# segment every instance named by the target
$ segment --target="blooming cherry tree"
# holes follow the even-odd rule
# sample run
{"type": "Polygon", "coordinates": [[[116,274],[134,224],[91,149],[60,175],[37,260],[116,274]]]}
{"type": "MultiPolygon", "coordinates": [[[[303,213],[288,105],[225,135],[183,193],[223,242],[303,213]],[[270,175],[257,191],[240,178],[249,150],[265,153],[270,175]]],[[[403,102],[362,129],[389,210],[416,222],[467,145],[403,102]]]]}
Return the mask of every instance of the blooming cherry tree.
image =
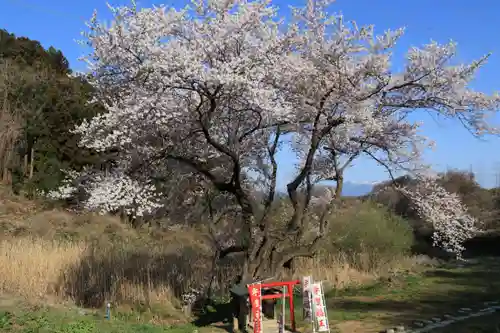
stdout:
{"type": "Polygon", "coordinates": [[[464,248],[463,243],[472,237],[477,230],[476,219],[467,213],[467,209],[462,203],[458,195],[454,193],[450,193],[437,183],[436,178],[428,175],[422,175],[416,179],[416,188],[411,191],[407,188],[403,187],[398,187],[399,191],[410,198],[417,212],[422,219],[431,223],[434,229],[433,239],[435,246],[439,246],[448,252],[455,254],[460,258],[464,248]]]}
{"type": "MultiPolygon", "coordinates": [[[[114,17],[113,24],[106,26],[93,17],[86,38],[93,51],[86,59],[92,74],[91,80],[108,112],[81,124],[75,131],[82,135],[81,145],[100,151],[113,150],[118,152],[120,170],[96,177],[90,190],[89,206],[107,210],[120,205],[138,204],[142,213],[154,211],[156,195],[150,179],[157,169],[171,161],[181,163],[219,192],[234,198],[241,218],[241,231],[246,235],[244,243],[228,242],[221,255],[237,252],[244,253],[243,279],[263,277],[274,273],[295,257],[313,255],[327,229],[327,212],[311,220],[308,216],[315,204],[311,194],[314,184],[323,180],[333,180],[338,184],[327,205],[320,204],[327,211],[333,209],[341,193],[345,170],[358,156],[369,156],[391,170],[401,169],[414,170],[419,164],[421,152],[433,142],[419,135],[421,124],[410,121],[408,115],[425,110],[456,119],[477,135],[493,133],[486,116],[497,111],[500,99],[467,88],[477,69],[484,64],[486,57],[467,65],[452,65],[455,44],[440,45],[434,42],[408,51],[405,68],[398,73],[391,70],[391,50],[403,33],[402,29],[375,35],[373,27],[344,22],[342,16],[325,14],[328,2],[309,1],[304,8],[293,8],[291,20],[282,20],[269,0],[199,0],[182,9],[169,8],[164,6],[140,9],[135,6],[111,8],[114,17]],[[269,217],[276,190],[277,161],[276,154],[288,139],[299,157],[296,174],[286,187],[294,212],[280,228],[274,226],[269,217]],[[256,185],[265,190],[265,196],[255,196],[256,185]],[[315,237],[304,237],[312,227],[315,237]]],[[[456,201],[446,216],[437,214],[441,192],[436,188],[436,198],[416,197],[424,213],[445,229],[449,223],[448,216],[462,216],[463,207],[456,201]]],[[[454,244],[455,240],[446,238],[444,244],[454,244]]]]}

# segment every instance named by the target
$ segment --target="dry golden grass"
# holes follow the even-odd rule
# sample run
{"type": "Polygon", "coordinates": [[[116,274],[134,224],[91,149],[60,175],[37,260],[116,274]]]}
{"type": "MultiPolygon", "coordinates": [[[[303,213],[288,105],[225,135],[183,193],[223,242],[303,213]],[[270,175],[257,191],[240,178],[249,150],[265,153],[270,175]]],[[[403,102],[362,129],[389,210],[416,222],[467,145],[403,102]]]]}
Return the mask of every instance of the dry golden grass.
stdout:
{"type": "MultiPolygon", "coordinates": [[[[25,237],[0,240],[0,292],[16,295],[32,300],[54,297],[62,301],[70,300],[84,306],[101,307],[105,301],[111,301],[117,304],[162,304],[170,307],[177,306],[179,294],[190,287],[206,283],[209,273],[206,258],[199,252],[180,251],[173,252],[168,248],[155,248],[139,251],[113,246],[98,248],[83,242],[52,241],[41,238],[25,237]]],[[[407,269],[416,263],[403,256],[392,262],[381,263],[379,269],[370,271],[354,267],[344,255],[329,256],[320,260],[301,260],[297,276],[312,275],[318,280],[329,281],[331,286],[341,288],[354,284],[362,284],[372,281],[393,271],[395,267],[407,269]]],[[[220,271],[217,281],[222,284],[232,272],[227,267],[225,271],[220,271]]]]}
{"type": "Polygon", "coordinates": [[[55,292],[54,288],[57,284],[60,277],[61,272],[67,271],[70,266],[79,260],[84,254],[86,249],[84,244],[65,244],[41,240],[25,238],[0,241],[0,270],[2,273],[0,277],[0,291],[6,293],[13,294],[24,297],[28,299],[37,298],[42,298],[55,292]]]}
{"type": "Polygon", "coordinates": [[[294,277],[300,278],[301,276],[310,275],[314,276],[315,280],[328,282],[328,286],[338,289],[340,289],[355,285],[360,285],[372,282],[382,277],[389,276],[403,271],[405,272],[417,270],[421,267],[418,258],[402,254],[391,258],[371,258],[368,252],[358,254],[354,259],[341,252],[334,254],[327,254],[321,258],[309,259],[299,259],[297,267],[299,267],[294,277]],[[358,258],[359,261],[354,260],[358,258]]]}
{"type": "Polygon", "coordinates": [[[0,241],[0,293],[14,295],[30,300],[58,299],[62,302],[69,300],[87,306],[101,306],[104,301],[111,301],[117,304],[153,304],[162,305],[172,308],[176,305],[168,280],[158,284],[157,272],[151,266],[151,262],[131,262],[127,255],[118,256],[110,250],[100,252],[102,257],[98,258],[93,252],[91,245],[80,242],[59,242],[46,240],[39,238],[23,238],[5,239],[0,241]],[[149,264],[151,271],[147,270],[149,264]]]}

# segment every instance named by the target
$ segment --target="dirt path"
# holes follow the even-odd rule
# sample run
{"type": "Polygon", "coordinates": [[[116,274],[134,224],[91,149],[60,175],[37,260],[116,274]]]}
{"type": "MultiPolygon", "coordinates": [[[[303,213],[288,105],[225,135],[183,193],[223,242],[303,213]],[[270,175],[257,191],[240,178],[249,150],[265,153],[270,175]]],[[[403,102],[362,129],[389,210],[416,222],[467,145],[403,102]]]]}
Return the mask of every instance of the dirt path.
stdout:
{"type": "Polygon", "coordinates": [[[492,314],[475,318],[472,318],[462,322],[458,322],[450,325],[443,328],[439,328],[432,331],[432,333],[495,333],[500,332],[500,313],[498,311],[492,314]]]}

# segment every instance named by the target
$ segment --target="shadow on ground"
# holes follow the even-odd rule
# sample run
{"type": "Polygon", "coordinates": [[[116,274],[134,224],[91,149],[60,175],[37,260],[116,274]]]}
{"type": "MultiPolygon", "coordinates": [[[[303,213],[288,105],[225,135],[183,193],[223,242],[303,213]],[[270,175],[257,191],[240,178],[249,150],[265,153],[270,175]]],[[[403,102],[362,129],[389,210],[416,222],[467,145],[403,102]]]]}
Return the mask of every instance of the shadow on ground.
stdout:
{"type": "Polygon", "coordinates": [[[232,317],[232,308],[230,303],[225,303],[221,304],[214,304],[209,307],[210,311],[205,310],[204,312],[194,314],[196,318],[192,323],[195,327],[204,327],[209,326],[221,329],[232,333],[231,319],[232,317]]]}
{"type": "Polygon", "coordinates": [[[500,258],[489,258],[479,260],[461,267],[452,266],[433,269],[419,277],[400,281],[393,281],[387,284],[386,290],[369,291],[365,289],[350,296],[331,298],[329,306],[333,312],[344,313],[350,313],[351,318],[358,316],[360,320],[375,320],[386,327],[401,325],[411,325],[416,319],[428,319],[433,317],[456,313],[459,309],[465,307],[476,309],[485,307],[484,302],[500,300],[500,258]]]}
{"type": "MultiPolygon", "coordinates": [[[[88,308],[100,308],[108,301],[116,302],[121,304],[136,303],[148,303],[162,301],[176,301],[171,296],[181,299],[182,294],[200,286],[208,285],[211,277],[211,255],[202,249],[192,246],[188,246],[169,252],[156,251],[149,249],[126,248],[119,245],[111,245],[106,248],[95,246],[88,249],[87,253],[61,275],[57,287],[80,306],[88,308]]],[[[216,272],[220,276],[228,276],[223,272],[216,272]]]]}

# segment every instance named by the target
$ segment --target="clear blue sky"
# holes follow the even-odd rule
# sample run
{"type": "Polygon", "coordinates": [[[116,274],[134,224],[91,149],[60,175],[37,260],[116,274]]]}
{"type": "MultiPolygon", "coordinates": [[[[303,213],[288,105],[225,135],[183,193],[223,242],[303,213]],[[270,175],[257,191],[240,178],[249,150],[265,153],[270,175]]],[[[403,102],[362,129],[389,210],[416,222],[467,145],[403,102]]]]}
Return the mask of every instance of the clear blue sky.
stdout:
{"type": "MultiPolygon", "coordinates": [[[[418,46],[428,42],[432,39],[442,43],[452,39],[459,43],[459,60],[468,61],[478,58],[489,52],[494,52],[488,63],[479,74],[473,85],[475,89],[490,92],[500,90],[500,40],[498,36],[500,29],[500,0],[478,0],[474,1],[458,0],[430,0],[408,1],[384,0],[339,0],[332,7],[332,11],[343,13],[346,20],[355,20],[360,24],[374,24],[377,31],[405,26],[407,31],[395,50],[395,67],[400,66],[405,52],[410,46],[418,46]]],[[[104,0],[63,1],[59,0],[0,0],[0,27],[16,34],[40,41],[45,47],[52,46],[61,50],[69,60],[72,68],[78,70],[85,69],[76,59],[85,51],[73,41],[80,38],[80,32],[85,29],[84,22],[89,19],[94,9],[98,9],[100,18],[110,18],[104,0]]],[[[477,173],[478,179],[484,186],[494,186],[500,173],[500,157],[498,153],[500,146],[500,138],[489,138],[485,143],[474,139],[458,124],[424,116],[420,119],[425,122],[424,134],[433,138],[437,143],[437,150],[426,154],[426,160],[438,170],[449,168],[471,169],[477,173]]],[[[348,171],[348,179],[353,182],[369,182],[382,180],[386,178],[383,170],[371,162],[360,161],[348,171]]],[[[279,176],[282,184],[294,170],[290,167],[290,153],[284,151],[279,157],[284,170],[279,176]]],[[[176,1],[167,1],[143,0],[137,2],[141,6],[148,6],[153,3],[174,3],[178,6],[182,6],[184,0],[176,1]]],[[[283,0],[275,0],[275,4],[286,10],[287,5],[299,5],[303,2],[297,0],[287,2],[283,0]]],[[[115,0],[112,4],[128,4],[127,0],[115,0]]]]}

